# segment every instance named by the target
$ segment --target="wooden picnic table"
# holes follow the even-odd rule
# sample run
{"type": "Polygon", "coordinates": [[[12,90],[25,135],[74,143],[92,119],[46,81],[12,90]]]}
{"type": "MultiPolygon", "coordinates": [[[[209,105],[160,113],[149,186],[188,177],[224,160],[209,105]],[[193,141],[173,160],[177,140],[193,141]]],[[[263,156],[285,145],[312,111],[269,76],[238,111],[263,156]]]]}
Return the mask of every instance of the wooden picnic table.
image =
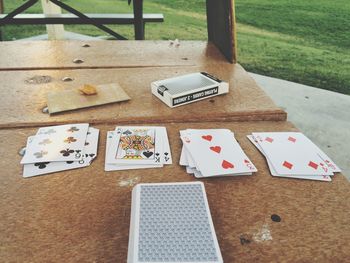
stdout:
{"type": "MultiPolygon", "coordinates": [[[[107,24],[134,24],[135,40],[144,40],[145,36],[145,22],[164,22],[163,14],[143,14],[143,0],[133,0],[133,14],[86,14],[82,13],[71,6],[58,0],[46,0],[46,2],[42,2],[44,14],[22,14],[35,4],[40,0],[27,0],[12,10],[7,14],[2,15],[3,11],[4,11],[3,0],[0,0],[0,25],[28,25],[51,24],[49,25],[58,24],[82,24],[93,25],[103,31],[120,40],[126,40],[125,37],[105,26],[107,24]],[[61,8],[65,10],[68,14],[62,14],[61,8]],[[45,12],[50,8],[51,12],[45,12]],[[52,9],[57,10],[53,13],[52,9]]],[[[0,32],[0,40],[2,40],[1,31],[0,32]]],[[[129,4],[132,2],[128,0],[129,4]]]]}
{"type": "Polygon", "coordinates": [[[218,240],[225,262],[344,262],[350,258],[350,226],[349,222],[350,200],[349,184],[342,175],[336,175],[331,183],[280,178],[275,178],[270,175],[265,159],[245,136],[253,132],[266,131],[296,131],[295,127],[289,122],[226,122],[158,124],[167,127],[174,163],[163,168],[110,172],[104,172],[106,132],[114,129],[116,125],[95,125],[100,131],[100,140],[97,158],[90,167],[26,179],[22,178],[22,168],[19,164],[21,157],[16,153],[25,143],[28,136],[34,134],[37,128],[8,129],[0,129],[1,174],[0,195],[1,218],[0,231],[0,258],[5,262],[126,262],[127,253],[132,188],[136,183],[183,182],[197,180],[186,173],[185,168],[178,165],[182,144],[179,138],[179,130],[189,128],[226,128],[232,130],[243,149],[258,169],[257,173],[251,176],[227,177],[203,179],[218,240]],[[275,222],[270,219],[273,214],[280,216],[281,222],[275,222]]]}
{"type": "Polygon", "coordinates": [[[82,68],[86,69],[97,68],[126,68],[143,67],[176,66],[202,66],[206,64],[220,63],[229,64],[225,58],[214,45],[205,41],[181,41],[179,45],[168,41],[152,41],[149,40],[145,41],[44,41],[26,41],[0,42],[1,53],[0,54],[0,70],[20,70],[53,69],[77,69],[82,68]],[[76,58],[84,61],[81,63],[73,63],[76,58]]]}
{"type": "Polygon", "coordinates": [[[286,120],[286,113],[274,104],[272,100],[261,90],[252,78],[240,65],[228,63],[214,45],[192,41],[182,43],[180,47],[169,46],[169,42],[165,41],[93,42],[90,48],[86,49],[82,47],[85,42],[76,42],[63,41],[59,42],[32,42],[24,43],[26,52],[15,52],[16,48],[20,48],[21,42],[13,42],[13,46],[8,43],[0,43],[1,49],[6,51],[0,56],[0,77],[2,85],[2,106],[4,114],[0,115],[0,127],[22,127],[77,122],[104,123],[116,122],[123,123],[205,121],[286,120]],[[230,93],[207,100],[172,109],[151,94],[150,82],[183,74],[190,73],[204,71],[217,76],[230,84],[230,93]],[[95,85],[112,83],[117,81],[132,99],[126,102],[52,115],[45,114],[41,111],[47,104],[47,92],[68,89],[76,89],[87,83],[95,85]],[[83,52],[84,63],[80,64],[71,63],[73,59],[83,52]],[[67,76],[74,80],[70,82],[61,81],[67,76]],[[43,76],[47,76],[48,81],[41,82],[43,76]],[[104,49],[101,43],[105,43],[104,49]]]}
{"type": "Polygon", "coordinates": [[[125,262],[127,257],[131,194],[132,187],[138,183],[195,181],[178,163],[181,149],[179,130],[189,128],[226,128],[233,131],[241,146],[258,169],[257,173],[251,176],[203,179],[219,243],[225,262],[282,262],[344,262],[350,258],[349,185],[345,177],[339,173],[331,183],[271,177],[265,159],[245,137],[252,132],[291,131],[298,130],[286,120],[286,113],[275,105],[240,65],[228,63],[215,46],[202,42],[182,42],[179,47],[171,46],[168,41],[90,42],[90,48],[82,47],[85,42],[22,42],[0,43],[0,83],[1,87],[0,148],[2,159],[0,166],[1,181],[0,188],[0,259],[5,262],[125,262]],[[34,134],[40,126],[75,122],[88,122],[101,131],[97,158],[90,167],[26,179],[22,178],[22,168],[18,151],[25,145],[27,137],[34,134]],[[162,125],[167,126],[174,164],[160,169],[104,172],[106,132],[121,124],[162,125]],[[203,70],[207,70],[230,82],[231,93],[171,110],[150,93],[150,82],[157,79],[203,70]],[[45,105],[45,94],[51,90],[73,89],[87,82],[97,84],[118,82],[131,97],[131,101],[49,116],[40,112],[45,105]],[[281,223],[270,220],[272,214],[280,215],[281,223]],[[42,78],[37,76],[49,76],[49,82],[38,84],[42,78]],[[85,62],[80,64],[72,63],[73,58],[80,58],[85,62]],[[73,81],[63,82],[62,77],[71,77],[73,81]]]}
{"type": "Polygon", "coordinates": [[[117,69],[102,69],[23,71],[0,71],[0,78],[2,82],[2,109],[3,113],[0,117],[0,127],[18,127],[80,122],[99,123],[139,123],[150,122],[154,123],[161,122],[206,121],[221,120],[226,121],[267,120],[285,120],[287,114],[275,105],[271,100],[257,85],[241,66],[228,64],[212,67],[208,66],[143,68],[117,69]],[[151,93],[150,82],[178,75],[201,71],[207,71],[229,82],[231,86],[229,94],[171,109],[151,93]],[[87,83],[94,84],[119,83],[130,97],[130,101],[50,115],[41,111],[47,104],[47,92],[70,89],[76,89],[87,83]],[[34,84],[36,79],[41,80],[42,76],[49,76],[53,79],[48,83],[34,84]],[[67,83],[61,80],[67,76],[75,80],[67,83]]]}

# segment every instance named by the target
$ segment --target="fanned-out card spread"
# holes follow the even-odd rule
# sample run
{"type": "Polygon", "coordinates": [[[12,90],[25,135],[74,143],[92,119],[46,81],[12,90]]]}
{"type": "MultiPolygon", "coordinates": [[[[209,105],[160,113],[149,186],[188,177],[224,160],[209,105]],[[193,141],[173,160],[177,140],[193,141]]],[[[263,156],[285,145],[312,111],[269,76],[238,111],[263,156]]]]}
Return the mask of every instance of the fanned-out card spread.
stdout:
{"type": "Polygon", "coordinates": [[[192,174],[197,178],[210,177],[227,176],[251,175],[258,170],[257,169],[245,153],[234,136],[233,132],[227,129],[189,129],[180,131],[180,137],[183,143],[179,164],[186,167],[186,171],[188,174],[192,174]]]}
{"type": "Polygon", "coordinates": [[[308,138],[303,134],[299,132],[254,132],[250,135],[247,135],[248,138],[265,157],[272,176],[288,178],[323,181],[332,181],[331,177],[342,170],[331,160],[329,156],[325,153],[308,138]]]}
{"type": "Polygon", "coordinates": [[[35,136],[28,136],[25,153],[21,161],[23,165],[23,177],[27,178],[35,176],[57,172],[86,167],[90,165],[97,155],[99,133],[98,129],[91,127],[86,123],[80,123],[78,124],[71,124],[56,126],[43,127],[38,130],[35,136]]]}
{"type": "Polygon", "coordinates": [[[200,72],[198,73],[193,73],[185,75],[157,81],[151,83],[151,89],[153,94],[171,108],[183,105],[200,100],[211,97],[227,93],[229,92],[229,84],[221,80],[220,79],[205,72],[200,72]]]}
{"type": "Polygon", "coordinates": [[[50,115],[51,114],[72,110],[84,108],[101,105],[124,101],[130,100],[130,98],[126,92],[122,88],[118,83],[114,83],[108,84],[94,86],[94,92],[91,92],[91,86],[86,84],[86,92],[84,88],[59,91],[49,92],[47,96],[47,102],[50,115]]]}
{"type": "Polygon", "coordinates": [[[199,182],[192,183],[170,183],[140,184],[135,186],[132,193],[132,200],[130,230],[129,234],[128,263],[153,263],[157,262],[178,263],[219,263],[223,261],[212,220],[203,183],[199,182]]]}

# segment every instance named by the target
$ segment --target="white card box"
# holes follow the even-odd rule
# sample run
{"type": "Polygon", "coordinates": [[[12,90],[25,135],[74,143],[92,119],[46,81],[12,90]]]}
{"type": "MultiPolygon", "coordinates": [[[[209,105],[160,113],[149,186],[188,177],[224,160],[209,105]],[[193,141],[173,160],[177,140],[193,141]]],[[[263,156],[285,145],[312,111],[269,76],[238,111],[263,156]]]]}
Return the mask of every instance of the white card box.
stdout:
{"type": "Polygon", "coordinates": [[[201,100],[215,96],[227,93],[229,92],[229,84],[205,72],[198,72],[176,77],[153,82],[151,84],[152,93],[171,108],[176,107],[201,100]]]}
{"type": "Polygon", "coordinates": [[[139,184],[134,187],[132,194],[131,219],[130,224],[128,256],[127,263],[153,263],[157,262],[178,263],[222,263],[223,261],[211,217],[203,182],[194,182],[192,183],[168,183],[146,184],[139,184]]]}

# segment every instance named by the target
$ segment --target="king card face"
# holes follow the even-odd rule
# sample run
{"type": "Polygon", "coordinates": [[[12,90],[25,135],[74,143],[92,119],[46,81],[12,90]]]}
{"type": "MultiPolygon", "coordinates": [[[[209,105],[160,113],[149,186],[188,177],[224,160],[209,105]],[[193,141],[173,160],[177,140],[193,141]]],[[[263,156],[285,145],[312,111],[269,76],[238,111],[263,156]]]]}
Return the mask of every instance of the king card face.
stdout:
{"type": "MultiPolygon", "coordinates": [[[[152,134],[149,135],[149,139],[154,139],[151,141],[156,141],[154,142],[161,141],[162,143],[161,148],[162,150],[160,156],[160,163],[167,164],[172,164],[172,156],[168,137],[166,127],[162,127],[156,126],[152,127],[147,126],[143,127],[117,127],[116,130],[117,134],[121,134],[121,137],[124,137],[125,134],[136,129],[137,130],[143,130],[152,134]],[[156,139],[153,138],[156,136],[156,139]]],[[[155,156],[156,160],[158,158],[157,154],[156,152],[153,156],[154,150],[155,149],[153,144],[153,150],[147,150],[147,146],[143,147],[146,151],[143,152],[141,156],[143,156],[145,160],[146,159],[150,159],[149,157],[155,156]]],[[[118,151],[122,154],[123,154],[123,150],[120,143],[119,142],[118,151]]],[[[125,137],[123,140],[126,141],[125,137]]]]}
{"type": "Polygon", "coordinates": [[[139,128],[141,129],[130,129],[124,130],[120,136],[116,157],[116,159],[127,160],[151,160],[155,158],[155,129],[149,129],[145,128],[145,129],[139,128]]]}
{"type": "MultiPolygon", "coordinates": [[[[118,164],[108,163],[109,157],[110,148],[113,141],[117,141],[119,139],[115,139],[119,136],[115,131],[108,131],[107,135],[106,146],[106,154],[105,171],[117,171],[122,170],[141,169],[158,168],[163,167],[163,164],[118,164]]],[[[115,156],[111,156],[112,160],[113,160],[115,156]]],[[[114,154],[113,150],[112,153],[114,154]]]]}
{"type": "Polygon", "coordinates": [[[163,141],[163,137],[156,127],[148,127],[136,126],[134,127],[117,127],[116,132],[109,147],[107,163],[112,164],[164,164],[163,141]]]}

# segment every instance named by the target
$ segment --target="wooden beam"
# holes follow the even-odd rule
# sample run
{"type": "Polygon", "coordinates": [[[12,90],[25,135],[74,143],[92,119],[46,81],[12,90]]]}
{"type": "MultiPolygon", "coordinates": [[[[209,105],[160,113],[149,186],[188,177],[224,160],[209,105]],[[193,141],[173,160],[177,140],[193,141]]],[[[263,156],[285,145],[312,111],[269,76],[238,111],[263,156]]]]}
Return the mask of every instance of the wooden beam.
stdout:
{"type": "Polygon", "coordinates": [[[144,34],[144,29],[143,12],[143,0],[133,0],[133,4],[134,20],[134,24],[135,40],[143,40],[145,39],[144,34]]]}
{"type": "Polygon", "coordinates": [[[3,0],[0,0],[0,14],[4,13],[4,7],[3,0]]]}
{"type": "MultiPolygon", "coordinates": [[[[73,14],[57,14],[53,15],[37,14],[19,14],[14,18],[6,23],[6,25],[18,25],[41,24],[39,25],[46,24],[87,24],[92,25],[91,21],[94,21],[100,24],[134,24],[135,20],[133,14],[84,14],[90,18],[81,18],[73,14]]],[[[163,22],[164,18],[163,14],[143,14],[143,23],[158,22],[163,22]]],[[[4,14],[0,14],[0,25],[3,25],[1,19],[7,16],[4,14]]]]}
{"type": "MultiPolygon", "coordinates": [[[[4,13],[4,7],[3,0],[0,0],[0,14],[4,13]]],[[[0,28],[0,41],[4,40],[3,39],[1,26],[0,28]]]]}
{"type": "MultiPolygon", "coordinates": [[[[64,39],[64,26],[61,24],[57,25],[46,25],[46,27],[49,41],[50,40],[60,40],[64,39]]],[[[54,4],[48,0],[41,0],[43,11],[44,14],[47,15],[53,15],[62,14],[62,11],[60,7],[54,4]]]]}
{"type": "Polygon", "coordinates": [[[234,4],[234,0],[206,0],[207,14],[207,20],[208,40],[214,43],[220,50],[227,59],[232,63],[236,63],[237,59],[236,29],[235,12],[234,4]]]}

